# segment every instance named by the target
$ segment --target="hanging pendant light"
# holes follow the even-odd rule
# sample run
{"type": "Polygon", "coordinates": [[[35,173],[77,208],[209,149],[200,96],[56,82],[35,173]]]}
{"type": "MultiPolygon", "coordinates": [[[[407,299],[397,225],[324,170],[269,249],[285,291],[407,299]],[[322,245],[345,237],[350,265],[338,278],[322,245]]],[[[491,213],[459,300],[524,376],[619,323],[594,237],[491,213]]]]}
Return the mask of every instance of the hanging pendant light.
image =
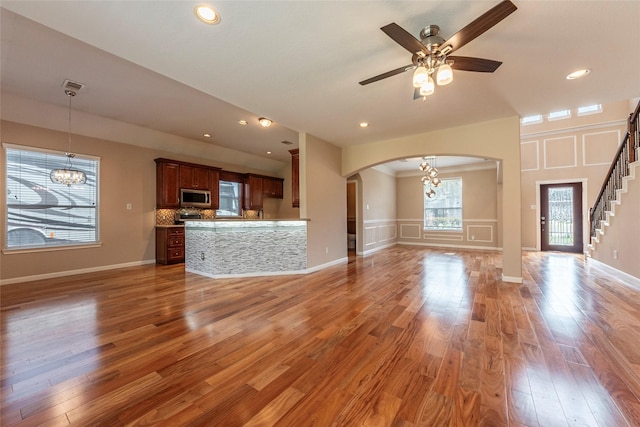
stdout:
{"type": "Polygon", "coordinates": [[[56,184],[61,184],[69,186],[82,184],[86,183],[86,174],[82,171],[73,168],[72,160],[75,156],[75,154],[71,152],[71,99],[76,95],[75,91],[67,89],[65,92],[69,99],[68,126],[68,151],[64,154],[67,158],[67,162],[64,168],[53,169],[50,173],[50,180],[56,184]]]}

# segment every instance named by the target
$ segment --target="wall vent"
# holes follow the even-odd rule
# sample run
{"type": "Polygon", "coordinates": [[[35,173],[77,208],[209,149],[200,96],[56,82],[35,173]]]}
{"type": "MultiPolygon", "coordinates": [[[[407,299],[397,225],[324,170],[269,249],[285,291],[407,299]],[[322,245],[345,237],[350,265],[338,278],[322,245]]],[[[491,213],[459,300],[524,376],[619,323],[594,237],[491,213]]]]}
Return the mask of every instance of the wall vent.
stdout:
{"type": "Polygon", "coordinates": [[[287,141],[288,140],[285,140],[281,141],[282,144],[287,145],[293,145],[293,142],[287,141]]]}
{"type": "Polygon", "coordinates": [[[63,82],[62,86],[66,92],[66,90],[72,91],[76,93],[80,92],[82,89],[86,87],[86,85],[82,83],[72,81],[68,79],[67,79],[63,82]]]}

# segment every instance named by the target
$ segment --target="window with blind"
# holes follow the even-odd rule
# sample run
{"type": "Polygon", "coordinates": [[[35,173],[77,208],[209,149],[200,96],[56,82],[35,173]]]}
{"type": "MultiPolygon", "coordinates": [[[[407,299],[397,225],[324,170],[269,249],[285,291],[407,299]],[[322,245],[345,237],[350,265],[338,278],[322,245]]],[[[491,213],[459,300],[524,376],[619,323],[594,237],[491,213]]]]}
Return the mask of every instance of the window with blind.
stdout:
{"type": "Polygon", "coordinates": [[[430,199],[423,192],[424,204],[424,230],[447,230],[462,231],[462,178],[454,178],[452,179],[442,179],[440,186],[435,188],[436,196],[430,199]]]}
{"type": "Polygon", "coordinates": [[[85,184],[68,186],[53,183],[49,176],[52,169],[67,167],[67,158],[64,153],[42,150],[34,148],[4,144],[6,163],[6,232],[5,249],[27,249],[72,246],[97,243],[99,238],[98,227],[98,183],[99,159],[86,156],[78,155],[73,159],[73,168],[84,171],[88,179],[85,184]]]}

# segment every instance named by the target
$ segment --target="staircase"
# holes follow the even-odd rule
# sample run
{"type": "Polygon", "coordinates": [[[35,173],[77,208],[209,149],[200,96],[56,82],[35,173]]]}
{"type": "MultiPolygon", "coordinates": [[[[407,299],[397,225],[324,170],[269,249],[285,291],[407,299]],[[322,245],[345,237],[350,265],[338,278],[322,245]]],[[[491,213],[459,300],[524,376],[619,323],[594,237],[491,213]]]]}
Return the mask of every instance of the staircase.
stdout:
{"type": "Polygon", "coordinates": [[[640,102],[628,120],[628,130],[616,154],[594,205],[590,210],[590,243],[588,247],[590,256],[596,250],[612,220],[623,201],[623,195],[628,192],[630,181],[640,178],[640,128],[639,124],[640,102]]]}

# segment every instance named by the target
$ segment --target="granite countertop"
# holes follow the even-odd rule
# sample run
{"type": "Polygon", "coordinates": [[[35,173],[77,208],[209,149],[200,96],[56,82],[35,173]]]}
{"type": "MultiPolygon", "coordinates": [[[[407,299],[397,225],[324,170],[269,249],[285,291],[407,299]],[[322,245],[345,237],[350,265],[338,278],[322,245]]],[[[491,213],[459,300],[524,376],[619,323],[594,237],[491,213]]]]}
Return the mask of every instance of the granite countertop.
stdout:
{"type": "Polygon", "coordinates": [[[184,221],[203,222],[228,222],[232,221],[243,222],[273,222],[296,221],[311,221],[306,218],[215,218],[213,219],[187,219],[184,221]]]}
{"type": "Polygon", "coordinates": [[[158,228],[183,228],[185,227],[184,224],[176,224],[166,225],[156,224],[155,227],[158,228]]]}

